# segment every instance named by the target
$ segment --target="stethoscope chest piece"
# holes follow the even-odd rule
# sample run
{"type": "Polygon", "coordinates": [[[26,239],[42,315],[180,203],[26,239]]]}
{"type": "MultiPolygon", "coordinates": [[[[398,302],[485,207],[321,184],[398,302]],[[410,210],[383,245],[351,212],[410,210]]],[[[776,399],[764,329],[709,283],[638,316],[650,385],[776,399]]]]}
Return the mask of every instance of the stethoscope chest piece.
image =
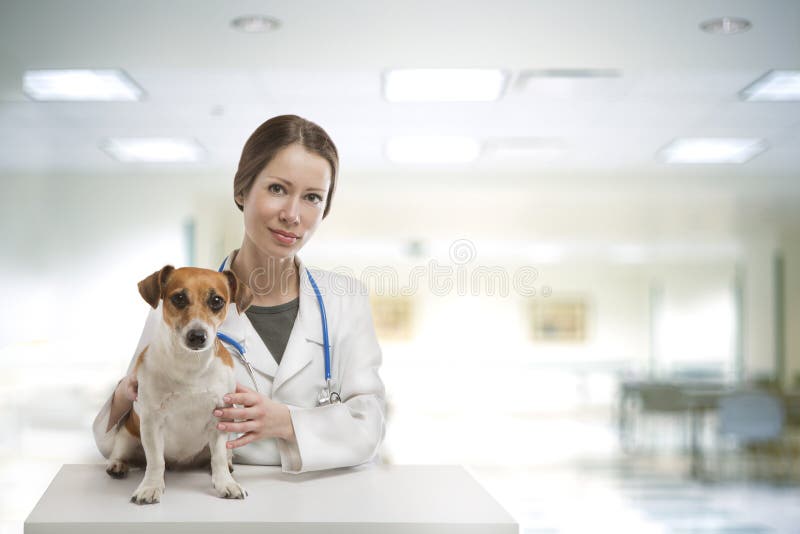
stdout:
{"type": "Polygon", "coordinates": [[[328,379],[327,386],[321,389],[319,393],[318,400],[318,406],[323,406],[340,403],[341,399],[339,393],[333,390],[332,381],[328,379]]]}

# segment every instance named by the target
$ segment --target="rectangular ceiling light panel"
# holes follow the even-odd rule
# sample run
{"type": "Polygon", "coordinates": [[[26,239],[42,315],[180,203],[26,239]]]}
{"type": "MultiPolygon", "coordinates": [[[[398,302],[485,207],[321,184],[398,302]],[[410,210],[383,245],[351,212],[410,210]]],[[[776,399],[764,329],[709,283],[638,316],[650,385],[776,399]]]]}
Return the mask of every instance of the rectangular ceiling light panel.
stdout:
{"type": "Polygon", "coordinates": [[[800,101],[800,71],[796,70],[771,70],[740,92],[740,97],[745,101],[774,102],[800,101]]]}
{"type": "Polygon", "coordinates": [[[128,163],[133,162],[162,163],[180,163],[200,161],[204,155],[204,149],[194,139],[180,138],[111,138],[101,144],[101,148],[119,161],[128,163]]]}
{"type": "Polygon", "coordinates": [[[144,94],[143,90],[121,70],[29,70],[24,73],[23,84],[23,92],[32,99],[38,101],[136,101],[141,100],[144,94]]]}
{"type": "Polygon", "coordinates": [[[684,138],[675,140],[660,151],[661,158],[667,163],[681,163],[685,164],[698,163],[744,163],[767,149],[767,143],[761,139],[753,138],[684,138]]]}
{"type": "Polygon", "coordinates": [[[485,102],[498,100],[504,91],[508,76],[504,71],[497,69],[400,69],[389,71],[384,75],[383,86],[385,99],[390,102],[485,102]]]}

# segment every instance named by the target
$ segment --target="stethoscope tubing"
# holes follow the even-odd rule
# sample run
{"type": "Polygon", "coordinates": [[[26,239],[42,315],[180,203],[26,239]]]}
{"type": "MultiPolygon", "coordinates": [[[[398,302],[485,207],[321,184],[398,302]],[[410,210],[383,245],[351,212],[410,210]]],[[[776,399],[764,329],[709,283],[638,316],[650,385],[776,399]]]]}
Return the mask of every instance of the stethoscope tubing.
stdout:
{"type": "MultiPolygon", "coordinates": [[[[331,370],[331,358],[327,318],[323,298],[314,278],[311,274],[309,269],[306,269],[306,274],[313,289],[317,300],[320,311],[323,337],[323,346],[325,370],[325,378],[327,386],[325,393],[328,395],[328,402],[340,402],[340,395],[332,389],[331,370]]],[[[223,332],[217,332],[217,336],[220,340],[236,349],[238,358],[245,367],[252,380],[256,390],[258,393],[258,387],[252,366],[245,356],[246,350],[244,346],[234,339],[223,332]]],[[[217,271],[222,272],[228,259],[226,256],[217,271]]]]}
{"type": "Polygon", "coordinates": [[[328,333],[328,326],[325,308],[321,293],[316,283],[309,270],[306,269],[307,276],[314,290],[320,310],[323,336],[323,348],[325,356],[325,375],[326,381],[331,381],[330,356],[330,349],[328,333]]]}

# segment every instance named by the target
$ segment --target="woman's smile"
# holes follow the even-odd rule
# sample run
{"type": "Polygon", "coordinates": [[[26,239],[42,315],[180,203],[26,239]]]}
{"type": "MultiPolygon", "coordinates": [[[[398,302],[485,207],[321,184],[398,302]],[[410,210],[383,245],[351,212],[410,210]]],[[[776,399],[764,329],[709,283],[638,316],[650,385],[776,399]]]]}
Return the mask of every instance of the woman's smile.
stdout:
{"type": "Polygon", "coordinates": [[[301,237],[294,234],[290,232],[286,232],[269,228],[270,231],[273,235],[279,242],[284,244],[291,245],[295,243],[301,237]]]}

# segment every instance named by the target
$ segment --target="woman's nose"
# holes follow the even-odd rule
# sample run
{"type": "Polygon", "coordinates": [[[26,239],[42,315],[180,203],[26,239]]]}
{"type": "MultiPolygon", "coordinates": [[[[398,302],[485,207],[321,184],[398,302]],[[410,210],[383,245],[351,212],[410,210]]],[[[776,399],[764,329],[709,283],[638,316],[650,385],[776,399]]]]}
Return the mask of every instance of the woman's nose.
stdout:
{"type": "Polygon", "coordinates": [[[299,199],[291,197],[287,199],[280,213],[280,217],[282,221],[288,224],[296,224],[299,220],[299,199]]]}

